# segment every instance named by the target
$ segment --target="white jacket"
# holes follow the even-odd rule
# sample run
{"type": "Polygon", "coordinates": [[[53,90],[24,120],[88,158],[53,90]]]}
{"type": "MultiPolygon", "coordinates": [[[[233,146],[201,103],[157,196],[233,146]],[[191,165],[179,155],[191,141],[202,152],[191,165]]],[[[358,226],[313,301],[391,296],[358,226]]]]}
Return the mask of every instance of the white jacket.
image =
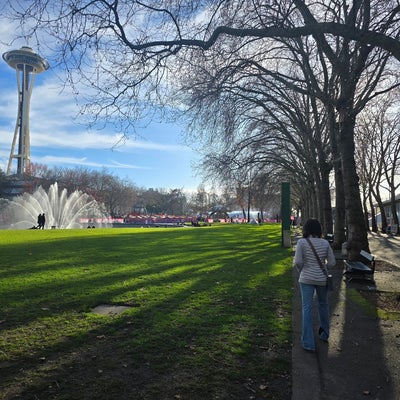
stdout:
{"type": "MultiPolygon", "coordinates": [[[[300,238],[297,243],[293,265],[300,270],[299,282],[307,284],[318,285],[326,285],[326,275],[321,268],[317,260],[311,247],[305,238],[300,238]]],[[[336,260],[329,242],[326,239],[310,237],[309,239],[313,245],[318,255],[326,269],[332,267],[336,264],[336,260]]]]}

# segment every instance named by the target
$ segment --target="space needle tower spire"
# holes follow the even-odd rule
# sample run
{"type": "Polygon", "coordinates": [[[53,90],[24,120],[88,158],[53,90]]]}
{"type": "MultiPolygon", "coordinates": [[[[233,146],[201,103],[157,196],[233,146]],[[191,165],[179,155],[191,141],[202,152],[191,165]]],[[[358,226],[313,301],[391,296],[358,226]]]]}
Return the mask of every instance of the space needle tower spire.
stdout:
{"type": "Polygon", "coordinates": [[[29,116],[30,102],[34,81],[36,74],[46,71],[49,67],[48,62],[43,58],[37,54],[29,46],[24,46],[17,50],[13,50],[3,54],[3,58],[9,66],[16,70],[18,90],[18,111],[17,118],[7,171],[7,175],[10,175],[13,161],[15,158],[17,161],[17,175],[22,175],[29,171],[30,157],[30,143],[29,116]],[[18,147],[16,150],[16,143],[18,143],[18,147]]]}

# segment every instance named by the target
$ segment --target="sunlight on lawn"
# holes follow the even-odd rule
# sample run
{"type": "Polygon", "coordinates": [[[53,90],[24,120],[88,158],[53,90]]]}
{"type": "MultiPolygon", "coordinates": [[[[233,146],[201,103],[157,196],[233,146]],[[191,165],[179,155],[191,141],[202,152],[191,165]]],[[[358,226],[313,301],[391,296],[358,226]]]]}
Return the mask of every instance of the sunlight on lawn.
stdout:
{"type": "MultiPolygon", "coordinates": [[[[280,226],[225,225],[226,226],[179,229],[107,229],[64,231],[60,230],[0,232],[4,258],[0,270],[0,300],[2,304],[0,362],[8,362],[3,381],[0,386],[4,393],[12,393],[16,386],[20,396],[28,389],[45,398],[48,391],[42,382],[53,380],[66,382],[75,378],[74,391],[86,390],[85,377],[78,374],[81,367],[96,375],[96,368],[104,370],[102,354],[111,352],[121,365],[139,368],[144,363],[157,374],[171,373],[177,368],[196,369],[197,386],[214,370],[214,383],[209,382],[211,391],[227,381],[240,379],[244,369],[254,380],[263,380],[266,374],[290,374],[290,359],[285,351],[271,353],[272,349],[290,349],[291,331],[291,252],[280,245],[280,226]],[[126,312],[116,316],[96,315],[91,310],[102,304],[130,306],[126,312]],[[72,357],[77,369],[72,379],[60,369],[72,357]],[[274,360],[267,364],[263,360],[266,350],[274,360]],[[25,376],[17,378],[19,368],[25,368],[25,376]],[[219,365],[226,365],[223,374],[219,365]]],[[[105,388],[100,383],[93,389],[100,399],[105,388]]],[[[158,382],[153,382],[151,390],[145,382],[143,390],[153,391],[158,382]]]]}

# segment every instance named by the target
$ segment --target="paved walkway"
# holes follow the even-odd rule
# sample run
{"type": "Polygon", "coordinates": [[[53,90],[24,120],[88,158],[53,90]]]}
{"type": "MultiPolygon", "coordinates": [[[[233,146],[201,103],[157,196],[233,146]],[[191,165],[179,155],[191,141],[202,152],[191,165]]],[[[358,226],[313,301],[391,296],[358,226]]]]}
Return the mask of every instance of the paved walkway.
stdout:
{"type": "MultiPolygon", "coordinates": [[[[292,353],[293,371],[293,391],[292,400],[356,400],[360,399],[389,400],[400,400],[400,320],[381,320],[373,313],[365,313],[357,303],[356,290],[358,283],[345,283],[342,276],[343,270],[343,263],[339,261],[333,271],[335,281],[335,289],[330,295],[331,321],[331,333],[329,344],[318,340],[316,353],[310,353],[303,350],[300,343],[301,327],[301,302],[297,280],[297,275],[294,270],[293,320],[293,349],[292,353]]],[[[373,234],[370,238],[370,249],[377,259],[389,261],[398,266],[389,271],[375,272],[376,290],[400,293],[400,238],[373,234]]],[[[364,289],[368,289],[368,284],[363,283],[364,289]]]]}
{"type": "Polygon", "coordinates": [[[371,253],[375,255],[379,259],[388,261],[400,267],[400,236],[391,236],[384,234],[380,234],[370,233],[368,237],[370,246],[371,253]]]}

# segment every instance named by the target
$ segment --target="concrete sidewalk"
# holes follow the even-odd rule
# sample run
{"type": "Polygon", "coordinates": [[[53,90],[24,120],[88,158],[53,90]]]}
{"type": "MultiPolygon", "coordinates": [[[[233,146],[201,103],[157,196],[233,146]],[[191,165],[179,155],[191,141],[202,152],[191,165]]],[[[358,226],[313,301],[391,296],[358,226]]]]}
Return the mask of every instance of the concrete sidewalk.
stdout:
{"type": "Polygon", "coordinates": [[[379,259],[390,262],[400,268],[400,236],[393,236],[382,234],[370,233],[368,236],[370,247],[371,253],[375,255],[379,259]]]}
{"type": "MultiPolygon", "coordinates": [[[[300,343],[301,329],[301,302],[296,270],[293,274],[294,289],[293,298],[293,314],[292,318],[293,338],[292,363],[293,391],[292,400],[356,400],[360,399],[389,400],[400,400],[400,320],[380,320],[372,308],[368,313],[363,310],[357,301],[360,283],[346,283],[343,279],[343,262],[339,259],[333,271],[335,287],[330,295],[331,331],[329,343],[317,340],[316,353],[310,353],[303,350],[300,343]]],[[[388,271],[375,271],[376,288],[366,283],[361,283],[363,289],[394,292],[400,293],[400,268],[395,266],[400,266],[400,237],[391,238],[386,235],[379,236],[374,234],[369,237],[371,252],[375,255],[377,260],[386,260],[396,265],[388,271]]],[[[318,319],[315,315],[315,329],[318,330],[318,319]]]]}

